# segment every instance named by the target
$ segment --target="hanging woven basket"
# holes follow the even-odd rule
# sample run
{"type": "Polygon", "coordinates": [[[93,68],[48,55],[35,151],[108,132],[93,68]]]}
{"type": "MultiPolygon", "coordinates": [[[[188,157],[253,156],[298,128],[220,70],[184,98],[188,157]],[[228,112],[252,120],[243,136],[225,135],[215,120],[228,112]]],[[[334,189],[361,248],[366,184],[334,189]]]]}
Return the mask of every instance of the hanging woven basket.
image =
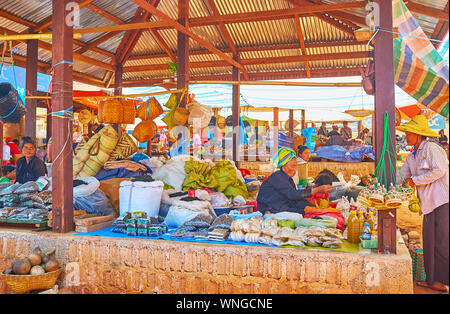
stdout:
{"type": "Polygon", "coordinates": [[[356,109],[352,110],[347,110],[343,112],[350,115],[352,115],[350,116],[361,118],[366,117],[374,113],[374,111],[370,110],[359,109],[356,109]]]}

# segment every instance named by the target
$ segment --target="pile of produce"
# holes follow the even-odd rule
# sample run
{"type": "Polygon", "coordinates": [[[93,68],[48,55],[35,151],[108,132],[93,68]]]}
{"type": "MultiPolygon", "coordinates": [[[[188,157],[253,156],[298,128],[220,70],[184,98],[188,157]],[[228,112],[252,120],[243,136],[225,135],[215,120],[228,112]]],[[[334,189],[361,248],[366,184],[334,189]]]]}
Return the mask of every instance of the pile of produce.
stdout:
{"type": "Polygon", "coordinates": [[[0,219],[11,221],[27,221],[40,222],[48,219],[48,214],[52,208],[52,192],[48,188],[50,183],[44,178],[39,178],[36,182],[32,181],[23,184],[17,183],[13,184],[9,183],[3,183],[0,187],[0,219]]]}
{"type": "Polygon", "coordinates": [[[55,257],[56,249],[51,250],[45,254],[43,254],[40,248],[36,247],[29,253],[27,257],[19,257],[14,259],[11,264],[11,267],[5,270],[2,274],[9,275],[41,275],[45,273],[55,271],[59,269],[59,264],[55,257]]]}
{"type": "Polygon", "coordinates": [[[289,245],[300,247],[308,246],[313,247],[340,248],[343,243],[343,237],[339,230],[320,226],[308,225],[309,221],[302,223],[303,219],[298,222],[268,218],[264,220],[260,217],[253,217],[250,219],[240,219],[233,221],[231,229],[230,240],[239,242],[258,243],[269,245],[274,245],[278,246],[289,245]]]}

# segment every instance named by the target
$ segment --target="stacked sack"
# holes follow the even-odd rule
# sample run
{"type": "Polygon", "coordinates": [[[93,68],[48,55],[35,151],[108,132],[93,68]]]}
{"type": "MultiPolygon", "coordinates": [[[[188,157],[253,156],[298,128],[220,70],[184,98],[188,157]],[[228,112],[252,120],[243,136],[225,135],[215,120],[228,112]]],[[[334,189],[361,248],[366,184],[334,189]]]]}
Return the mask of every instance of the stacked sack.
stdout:
{"type": "Polygon", "coordinates": [[[73,166],[73,177],[95,177],[109,159],[118,142],[118,135],[111,125],[108,125],[100,130],[98,133],[91,137],[87,143],[80,149],[74,159],[73,166]]]}

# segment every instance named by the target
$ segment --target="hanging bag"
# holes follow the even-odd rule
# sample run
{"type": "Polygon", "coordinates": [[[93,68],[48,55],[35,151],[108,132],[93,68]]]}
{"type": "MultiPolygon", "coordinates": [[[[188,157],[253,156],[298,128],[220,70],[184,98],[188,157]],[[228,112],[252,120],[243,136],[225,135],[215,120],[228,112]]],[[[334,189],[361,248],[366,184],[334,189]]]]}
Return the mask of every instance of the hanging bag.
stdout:
{"type": "MultiPolygon", "coordinates": [[[[180,107],[180,105],[179,103],[174,113],[173,120],[173,122],[174,124],[180,126],[184,126],[186,123],[189,117],[189,113],[188,109],[184,107],[180,107]]],[[[185,89],[182,94],[181,98],[180,99],[180,104],[184,98],[187,91],[187,89],[185,89]]]]}

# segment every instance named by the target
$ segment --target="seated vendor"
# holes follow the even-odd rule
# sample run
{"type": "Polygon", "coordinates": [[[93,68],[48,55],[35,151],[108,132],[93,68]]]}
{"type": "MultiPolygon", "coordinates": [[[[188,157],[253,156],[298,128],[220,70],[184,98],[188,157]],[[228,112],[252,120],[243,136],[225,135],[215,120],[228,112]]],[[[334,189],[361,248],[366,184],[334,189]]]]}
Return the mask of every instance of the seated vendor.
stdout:
{"type": "Polygon", "coordinates": [[[16,167],[12,165],[6,165],[1,168],[1,173],[2,177],[0,179],[0,183],[5,182],[14,182],[16,179],[16,167]]]}
{"type": "Polygon", "coordinates": [[[333,145],[342,146],[346,146],[351,145],[351,142],[346,140],[337,132],[338,128],[337,126],[333,126],[333,130],[329,133],[329,137],[330,136],[328,140],[325,144],[325,146],[335,146],[333,145]]]}
{"type": "Polygon", "coordinates": [[[257,199],[258,210],[264,214],[269,213],[275,213],[284,211],[295,212],[304,215],[304,208],[309,204],[307,198],[316,193],[327,193],[331,190],[331,186],[323,186],[311,188],[309,187],[303,190],[298,190],[293,178],[297,172],[298,162],[296,158],[296,154],[293,149],[282,147],[273,158],[274,163],[280,170],[273,173],[262,183],[257,199]]]}
{"type": "Polygon", "coordinates": [[[304,145],[299,145],[298,148],[298,162],[301,164],[309,162],[310,156],[310,148],[304,145]]]}
{"type": "Polygon", "coordinates": [[[36,147],[33,141],[27,139],[22,142],[22,151],[23,157],[19,158],[17,162],[16,178],[16,182],[23,184],[30,181],[36,181],[40,177],[46,175],[47,171],[44,162],[40,159],[36,157],[36,147]]]}

